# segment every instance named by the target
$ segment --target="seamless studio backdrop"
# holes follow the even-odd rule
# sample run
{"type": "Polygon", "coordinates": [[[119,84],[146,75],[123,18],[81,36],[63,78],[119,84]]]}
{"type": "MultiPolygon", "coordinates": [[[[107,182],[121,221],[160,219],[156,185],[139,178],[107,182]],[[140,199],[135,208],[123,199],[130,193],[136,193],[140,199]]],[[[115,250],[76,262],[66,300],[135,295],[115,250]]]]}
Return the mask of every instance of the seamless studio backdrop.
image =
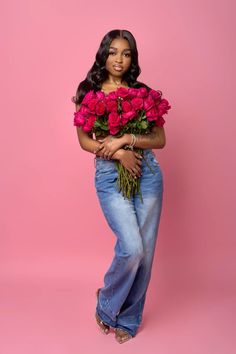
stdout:
{"type": "Polygon", "coordinates": [[[150,286],[148,292],[142,327],[136,338],[121,347],[127,353],[157,352],[161,354],[203,354],[232,353],[236,343],[233,335],[235,314],[235,174],[235,116],[234,112],[235,94],[235,28],[233,15],[236,9],[234,1],[193,0],[129,2],[122,0],[116,6],[107,0],[92,3],[71,0],[45,1],[3,1],[1,8],[1,102],[1,168],[0,309],[0,333],[1,353],[48,354],[101,353],[116,353],[121,349],[112,336],[103,336],[95,324],[95,291],[103,283],[103,276],[112,258],[115,239],[102,214],[94,188],[94,156],[80,149],[73,121],[74,106],[71,100],[79,82],[83,80],[92,65],[102,37],[110,30],[119,28],[130,30],[136,38],[139,52],[139,61],[142,71],[139,79],[155,89],[160,89],[173,107],[165,117],[166,147],[154,151],[164,174],[164,194],[162,215],[150,286]]]}

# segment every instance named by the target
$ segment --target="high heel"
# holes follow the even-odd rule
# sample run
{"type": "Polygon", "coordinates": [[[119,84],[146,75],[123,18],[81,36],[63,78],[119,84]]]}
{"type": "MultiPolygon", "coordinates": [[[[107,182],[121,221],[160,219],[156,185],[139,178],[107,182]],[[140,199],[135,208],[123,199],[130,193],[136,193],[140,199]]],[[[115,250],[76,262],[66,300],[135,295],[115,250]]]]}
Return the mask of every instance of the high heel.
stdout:
{"type": "Polygon", "coordinates": [[[116,328],[115,331],[115,338],[120,344],[125,342],[133,338],[132,335],[131,335],[126,331],[120,328],[116,328]]]}
{"type": "MultiPolygon", "coordinates": [[[[108,334],[110,330],[110,326],[104,323],[101,319],[97,312],[96,311],[95,316],[96,320],[99,327],[104,334],[108,334]]],[[[101,288],[98,288],[96,292],[97,302],[98,302],[99,293],[101,288]]]]}

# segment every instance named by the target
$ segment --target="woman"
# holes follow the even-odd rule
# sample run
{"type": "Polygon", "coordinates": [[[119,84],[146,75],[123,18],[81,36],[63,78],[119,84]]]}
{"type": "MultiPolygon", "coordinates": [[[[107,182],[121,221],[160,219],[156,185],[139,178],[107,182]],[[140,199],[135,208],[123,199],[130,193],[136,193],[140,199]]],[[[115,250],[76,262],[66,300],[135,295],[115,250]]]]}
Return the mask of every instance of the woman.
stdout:
{"type": "MultiPolygon", "coordinates": [[[[150,279],[156,241],[162,206],[163,190],[163,178],[159,163],[151,149],[159,149],[165,146],[166,140],[163,126],[155,126],[149,134],[135,136],[135,148],[143,149],[143,156],[132,150],[125,149],[132,141],[132,134],[125,134],[121,137],[117,138],[109,135],[102,138],[93,138],[92,134],[84,132],[81,127],[77,127],[78,138],[81,148],[91,153],[96,154],[95,159],[96,164],[95,185],[100,204],[105,217],[116,237],[115,254],[112,262],[104,277],[104,286],[96,291],[97,303],[95,316],[100,329],[107,335],[111,327],[115,330],[115,338],[120,344],[135,336],[141,323],[147,289],[150,279]],[[116,188],[117,172],[115,165],[116,159],[136,178],[140,178],[140,185],[143,201],[142,203],[138,194],[129,199],[125,198],[116,188]],[[150,169],[144,161],[149,161],[150,169]]],[[[135,40],[132,34],[126,30],[112,30],[105,35],[96,54],[96,59],[85,80],[80,83],[73,101],[76,105],[77,112],[85,95],[90,89],[95,91],[102,90],[107,96],[111,91],[115,91],[120,87],[132,87],[136,88],[145,87],[150,90],[148,86],[136,80],[141,71],[138,62],[138,53],[135,40]]]]}

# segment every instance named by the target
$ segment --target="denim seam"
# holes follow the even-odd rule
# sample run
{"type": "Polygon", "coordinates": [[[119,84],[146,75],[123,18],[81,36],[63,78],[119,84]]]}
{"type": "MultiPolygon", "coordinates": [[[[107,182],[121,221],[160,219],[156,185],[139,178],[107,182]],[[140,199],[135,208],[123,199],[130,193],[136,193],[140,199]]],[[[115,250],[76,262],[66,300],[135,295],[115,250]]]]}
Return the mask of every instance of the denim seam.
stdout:
{"type": "MultiPolygon", "coordinates": [[[[114,312],[111,306],[111,304],[108,298],[107,302],[108,300],[108,305],[110,310],[113,315],[113,316],[117,317],[120,311],[119,311],[116,313],[114,312]]],[[[119,257],[117,261],[118,267],[119,268],[120,266],[120,261],[119,257]]],[[[114,283],[116,283],[117,278],[115,277],[116,273],[115,272],[114,279],[114,283]]],[[[114,286],[112,286],[112,297],[114,293],[114,286]]]]}

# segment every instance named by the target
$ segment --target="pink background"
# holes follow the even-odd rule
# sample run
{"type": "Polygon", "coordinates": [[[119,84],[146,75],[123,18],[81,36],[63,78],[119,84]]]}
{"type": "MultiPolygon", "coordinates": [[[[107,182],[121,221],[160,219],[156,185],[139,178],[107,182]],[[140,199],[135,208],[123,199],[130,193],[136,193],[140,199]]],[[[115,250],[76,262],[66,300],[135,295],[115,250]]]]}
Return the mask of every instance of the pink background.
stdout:
{"type": "Polygon", "coordinates": [[[233,353],[235,348],[235,266],[235,127],[235,54],[235,1],[192,0],[167,1],[147,0],[139,4],[122,0],[117,2],[105,0],[92,3],[78,0],[18,1],[2,1],[1,12],[1,89],[1,184],[0,307],[0,354],[40,354],[115,353],[120,351],[129,353],[190,354],[233,353]],[[102,37],[109,31],[118,28],[131,30],[137,41],[142,72],[139,78],[155,89],[160,89],[173,107],[166,117],[165,128],[167,143],[163,150],[155,150],[164,175],[164,203],[152,275],[142,325],[136,338],[120,347],[112,334],[105,336],[100,333],[94,318],[96,289],[103,284],[103,276],[112,259],[115,239],[102,214],[95,191],[93,155],[81,150],[73,123],[74,106],[71,100],[79,82],[83,80],[93,63],[102,37]]]}

